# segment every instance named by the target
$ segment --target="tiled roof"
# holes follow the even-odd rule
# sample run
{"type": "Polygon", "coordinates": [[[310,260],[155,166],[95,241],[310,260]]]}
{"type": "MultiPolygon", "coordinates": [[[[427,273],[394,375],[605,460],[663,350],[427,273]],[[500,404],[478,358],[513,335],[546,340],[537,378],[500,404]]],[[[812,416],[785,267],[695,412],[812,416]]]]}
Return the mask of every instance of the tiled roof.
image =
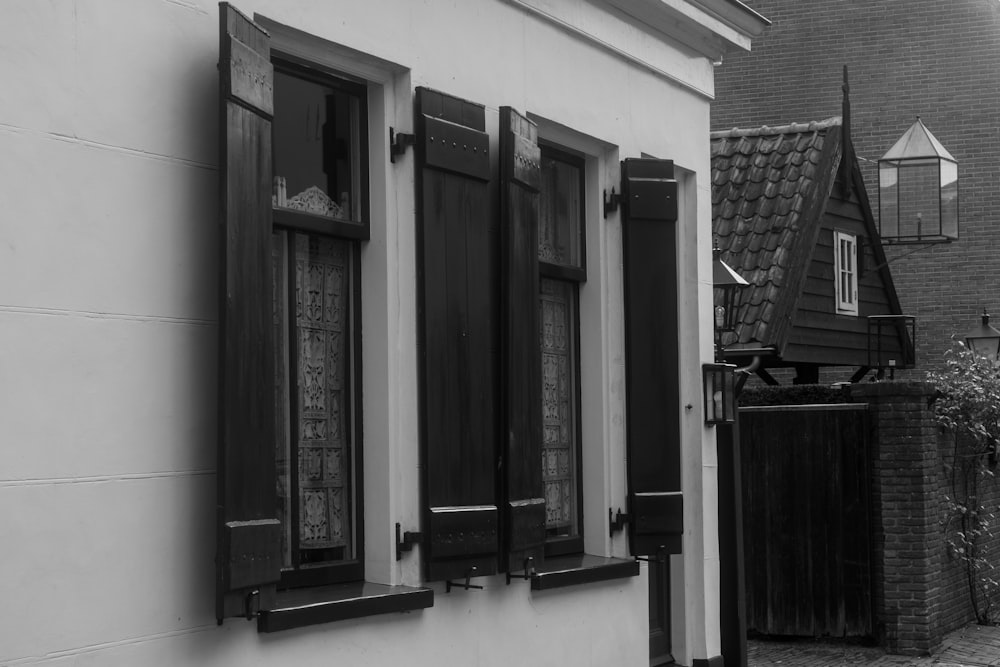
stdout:
{"type": "Polygon", "coordinates": [[[841,120],[839,116],[822,121],[743,130],[737,129],[711,133],[713,231],[722,252],[720,257],[752,285],[744,290],[734,345],[749,347],[776,346],[780,351],[804,275],[805,266],[817,237],[820,217],[834,182],[841,153],[841,120]]]}

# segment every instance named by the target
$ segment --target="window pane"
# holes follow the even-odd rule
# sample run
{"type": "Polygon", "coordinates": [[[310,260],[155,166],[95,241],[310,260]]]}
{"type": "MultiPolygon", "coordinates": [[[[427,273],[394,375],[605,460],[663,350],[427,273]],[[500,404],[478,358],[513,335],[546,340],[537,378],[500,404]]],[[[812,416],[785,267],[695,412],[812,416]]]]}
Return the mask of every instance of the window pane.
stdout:
{"type": "Polygon", "coordinates": [[[540,343],[542,359],[542,381],[543,439],[542,460],[546,505],[546,526],[549,536],[569,536],[577,534],[577,509],[576,470],[577,444],[576,413],[576,359],[575,346],[577,322],[575,311],[576,287],[573,283],[542,278],[540,302],[540,343]]]}
{"type": "Polygon", "coordinates": [[[295,238],[296,274],[297,398],[299,509],[298,536],[301,564],[345,559],[352,555],[350,450],[347,423],[348,308],[349,252],[347,243],[313,235],[296,234],[295,238]]]}
{"type": "Polygon", "coordinates": [[[941,233],[939,190],[940,177],[937,162],[926,164],[915,164],[907,163],[899,169],[898,202],[900,236],[913,237],[935,236],[941,233]]]}
{"type": "Polygon", "coordinates": [[[581,256],[582,209],[581,190],[582,165],[570,162],[542,148],[542,177],[539,224],[539,244],[538,257],[540,261],[565,266],[582,267],[581,256]]]}
{"type": "Polygon", "coordinates": [[[344,220],[359,220],[360,182],[360,98],[354,94],[277,71],[274,77],[275,116],[272,125],[274,153],[274,177],[272,202],[275,207],[291,209],[344,220]]]}
{"type": "Polygon", "coordinates": [[[284,568],[349,561],[355,554],[352,449],[350,414],[350,308],[351,244],[322,236],[280,232],[274,235],[274,311],[276,342],[276,375],[278,504],[283,526],[284,568]],[[288,294],[289,262],[294,264],[294,294],[288,294]],[[290,349],[290,339],[295,341],[294,350],[290,349]]]}

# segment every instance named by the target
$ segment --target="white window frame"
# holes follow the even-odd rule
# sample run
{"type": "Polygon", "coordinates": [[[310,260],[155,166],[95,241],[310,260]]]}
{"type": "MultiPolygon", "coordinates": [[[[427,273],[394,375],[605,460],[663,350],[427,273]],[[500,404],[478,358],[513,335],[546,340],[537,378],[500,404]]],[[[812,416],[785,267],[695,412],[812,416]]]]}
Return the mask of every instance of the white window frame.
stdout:
{"type": "MultiPolygon", "coordinates": [[[[364,581],[387,585],[421,585],[417,564],[395,561],[395,521],[408,531],[419,525],[418,476],[398,474],[399,470],[416,470],[419,464],[415,437],[393,435],[417,433],[416,346],[415,314],[416,290],[413,281],[416,253],[413,234],[414,187],[389,160],[388,132],[382,130],[390,126],[401,132],[412,132],[412,85],[407,68],[256,14],[253,18],[270,32],[272,51],[363,81],[368,88],[369,240],[361,244],[360,256],[364,306],[360,315],[365,344],[361,345],[362,425],[365,440],[362,490],[359,507],[363,511],[364,581]]],[[[412,160],[413,150],[396,160],[412,160]]]]}
{"type": "Polygon", "coordinates": [[[846,232],[834,231],[834,277],[836,313],[858,316],[858,259],[857,236],[846,232]]]}
{"type": "Polygon", "coordinates": [[[620,160],[617,147],[529,111],[527,116],[538,125],[539,139],[560,148],[581,154],[584,158],[585,188],[585,242],[587,281],[579,284],[577,317],[579,321],[580,452],[582,473],[579,482],[584,491],[582,500],[584,553],[603,556],[628,557],[623,531],[613,539],[608,530],[607,508],[624,506],[624,425],[617,429],[613,423],[614,415],[624,414],[624,401],[607,390],[613,383],[614,360],[623,358],[624,331],[614,326],[608,312],[612,305],[606,300],[608,294],[621,293],[620,263],[616,266],[606,259],[610,252],[607,226],[602,214],[603,209],[602,192],[620,186],[618,171],[620,160]]]}

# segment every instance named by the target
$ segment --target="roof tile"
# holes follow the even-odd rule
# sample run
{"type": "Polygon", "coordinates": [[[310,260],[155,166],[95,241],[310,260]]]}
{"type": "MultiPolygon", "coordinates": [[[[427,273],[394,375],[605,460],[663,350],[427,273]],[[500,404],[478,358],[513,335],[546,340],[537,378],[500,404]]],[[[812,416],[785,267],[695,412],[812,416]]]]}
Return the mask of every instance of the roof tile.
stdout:
{"type": "Polygon", "coordinates": [[[776,322],[772,322],[783,295],[794,247],[810,221],[800,219],[806,203],[817,190],[817,166],[821,160],[829,129],[840,125],[840,117],[834,117],[823,121],[744,130],[738,129],[711,133],[713,226],[724,260],[751,283],[743,296],[736,333],[739,343],[773,344],[767,337],[773,335],[776,322]]]}

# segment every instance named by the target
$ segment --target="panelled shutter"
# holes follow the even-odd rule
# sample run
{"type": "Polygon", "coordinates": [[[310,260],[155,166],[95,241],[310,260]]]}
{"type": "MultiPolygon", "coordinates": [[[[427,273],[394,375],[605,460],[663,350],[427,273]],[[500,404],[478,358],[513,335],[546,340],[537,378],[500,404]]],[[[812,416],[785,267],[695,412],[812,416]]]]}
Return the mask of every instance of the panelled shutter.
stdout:
{"type": "Polygon", "coordinates": [[[503,456],[506,490],[504,504],[505,570],[522,571],[530,557],[539,565],[544,554],[546,516],[541,458],[542,453],[541,362],[539,347],[539,305],[538,233],[541,173],[541,157],[535,124],[508,106],[500,109],[501,224],[502,266],[501,275],[504,324],[502,368],[504,395],[505,450],[503,456]]]}
{"type": "Polygon", "coordinates": [[[271,119],[273,111],[273,77],[267,33],[233,7],[225,3],[220,4],[220,74],[221,192],[220,361],[220,424],[217,479],[218,489],[217,618],[247,614],[252,596],[268,599],[280,575],[281,524],[276,516],[274,390],[271,255],[271,119]]]}
{"type": "Polygon", "coordinates": [[[422,432],[426,580],[433,581],[496,574],[498,564],[497,451],[499,400],[497,389],[499,333],[497,231],[489,206],[490,154],[483,106],[424,88],[416,89],[418,232],[418,286],[420,313],[422,432]]]}
{"type": "Polygon", "coordinates": [[[629,539],[632,554],[638,556],[661,556],[668,553],[680,553],[683,529],[680,463],[680,420],[677,237],[677,190],[672,160],[644,159],[625,159],[622,164],[627,400],[627,428],[629,539]]]}

